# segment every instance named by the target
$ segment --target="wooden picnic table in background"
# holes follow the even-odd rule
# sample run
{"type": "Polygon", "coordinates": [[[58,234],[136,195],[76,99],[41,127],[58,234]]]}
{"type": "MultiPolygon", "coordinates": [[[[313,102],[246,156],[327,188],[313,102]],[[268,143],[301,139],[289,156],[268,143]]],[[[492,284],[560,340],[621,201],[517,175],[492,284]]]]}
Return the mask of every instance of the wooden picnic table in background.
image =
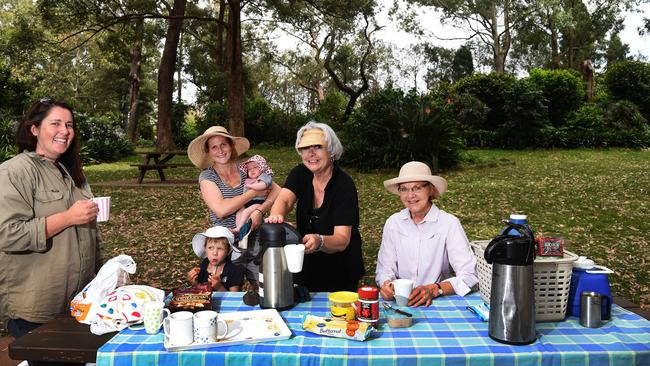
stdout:
{"type": "Polygon", "coordinates": [[[186,167],[191,167],[194,165],[190,163],[172,163],[168,162],[176,155],[186,155],[187,151],[179,150],[180,151],[162,152],[139,152],[137,153],[144,156],[144,160],[142,164],[130,164],[130,166],[137,167],[139,170],[138,184],[142,184],[146,171],[151,170],[157,170],[160,180],[165,182],[164,170],[169,168],[186,167]]]}

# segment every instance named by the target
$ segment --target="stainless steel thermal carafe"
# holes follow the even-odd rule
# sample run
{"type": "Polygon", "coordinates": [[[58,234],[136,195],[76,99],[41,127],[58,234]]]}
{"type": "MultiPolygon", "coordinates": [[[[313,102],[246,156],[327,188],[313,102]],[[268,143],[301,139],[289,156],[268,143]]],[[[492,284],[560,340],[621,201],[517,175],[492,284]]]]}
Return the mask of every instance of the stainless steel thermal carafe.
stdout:
{"type": "Polygon", "coordinates": [[[507,232],[513,227],[522,234],[521,236],[511,235],[499,235],[488,244],[484,255],[487,263],[493,263],[491,285],[489,322],[488,326],[489,336],[499,342],[516,345],[533,343],[536,339],[535,314],[534,275],[533,265],[535,254],[535,240],[532,232],[527,226],[510,223],[507,232]]]}
{"type": "Polygon", "coordinates": [[[287,244],[287,233],[285,230],[286,224],[265,224],[260,227],[259,233],[260,237],[259,243],[260,245],[260,251],[258,256],[262,257],[260,265],[259,280],[259,284],[260,308],[272,308],[280,310],[288,309],[294,306],[294,300],[293,279],[292,275],[288,269],[283,247],[287,244]]]}

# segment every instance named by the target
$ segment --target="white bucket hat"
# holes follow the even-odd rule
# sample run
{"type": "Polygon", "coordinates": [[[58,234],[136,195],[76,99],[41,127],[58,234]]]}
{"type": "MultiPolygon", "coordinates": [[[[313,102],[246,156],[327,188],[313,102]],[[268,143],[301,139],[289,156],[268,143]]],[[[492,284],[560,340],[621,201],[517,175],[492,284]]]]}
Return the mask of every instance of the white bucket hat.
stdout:
{"type": "Polygon", "coordinates": [[[394,194],[399,194],[398,189],[400,183],[423,181],[433,184],[436,189],[435,199],[439,197],[447,190],[448,182],[443,178],[432,174],[429,166],[424,163],[416,161],[412,161],[403,165],[400,170],[398,177],[384,181],[385,188],[390,192],[394,194]]]}
{"type": "Polygon", "coordinates": [[[192,246],[195,253],[199,258],[206,258],[205,247],[205,243],[208,238],[223,238],[227,239],[230,247],[231,252],[234,241],[234,236],[230,230],[222,226],[215,226],[208,229],[204,232],[195,235],[192,240],[192,246]]]}
{"type": "Polygon", "coordinates": [[[212,126],[206,130],[203,134],[194,139],[189,145],[187,151],[188,157],[194,165],[204,170],[213,164],[205,148],[205,144],[208,139],[215,136],[222,136],[228,138],[233,142],[234,148],[233,154],[235,158],[246,152],[250,147],[249,141],[244,137],[236,137],[231,135],[225,127],[219,126],[212,126]]]}

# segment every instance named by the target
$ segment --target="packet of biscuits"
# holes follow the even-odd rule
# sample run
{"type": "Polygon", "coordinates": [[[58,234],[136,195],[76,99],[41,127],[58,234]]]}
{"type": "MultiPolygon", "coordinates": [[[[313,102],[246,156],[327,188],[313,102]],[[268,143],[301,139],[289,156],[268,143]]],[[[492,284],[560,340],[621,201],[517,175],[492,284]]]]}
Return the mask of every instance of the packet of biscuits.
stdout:
{"type": "Polygon", "coordinates": [[[347,320],[334,318],[328,318],[311,315],[305,315],[303,318],[303,329],[305,330],[319,335],[333,337],[342,338],[359,341],[365,341],[374,329],[369,323],[357,321],[358,320],[347,320]]]}
{"type": "Polygon", "coordinates": [[[199,284],[189,288],[177,289],[173,290],[172,294],[172,298],[169,304],[169,308],[171,312],[182,311],[188,311],[195,312],[203,310],[210,310],[212,303],[211,304],[212,289],[209,284],[199,284]]]}

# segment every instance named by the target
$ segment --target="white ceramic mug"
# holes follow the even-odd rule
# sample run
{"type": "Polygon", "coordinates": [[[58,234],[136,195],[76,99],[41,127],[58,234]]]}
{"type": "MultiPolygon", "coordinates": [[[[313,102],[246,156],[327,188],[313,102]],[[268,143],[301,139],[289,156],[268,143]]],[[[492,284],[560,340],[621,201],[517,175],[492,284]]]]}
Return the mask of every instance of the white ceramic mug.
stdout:
{"type": "Polygon", "coordinates": [[[163,319],[163,325],[166,342],[177,346],[188,345],[193,342],[193,314],[188,311],[179,311],[171,314],[163,319]]]}
{"type": "Polygon", "coordinates": [[[109,195],[104,197],[96,197],[92,199],[98,206],[97,222],[105,222],[109,220],[110,206],[111,198],[109,195]]]}
{"type": "Polygon", "coordinates": [[[228,333],[228,324],[223,320],[218,318],[218,312],[211,310],[203,310],[205,311],[200,311],[194,314],[193,325],[194,323],[194,336],[193,334],[194,343],[198,344],[213,343],[221,339],[225,338],[228,333]],[[219,336],[218,331],[223,328],[223,334],[219,336]],[[217,325],[220,321],[223,325],[223,327],[217,325]]]}
{"type": "Polygon", "coordinates": [[[392,282],[395,293],[395,298],[397,305],[402,306],[406,306],[408,302],[409,297],[413,289],[414,282],[409,279],[396,279],[392,282]]]}
{"type": "Polygon", "coordinates": [[[302,271],[304,256],[305,247],[304,244],[288,244],[283,247],[288,269],[291,273],[298,273],[302,271]]]}
{"type": "Polygon", "coordinates": [[[169,316],[170,312],[168,309],[164,308],[165,304],[163,301],[148,301],[143,304],[143,311],[144,325],[146,333],[151,334],[157,334],[163,322],[164,315],[169,316]]]}

